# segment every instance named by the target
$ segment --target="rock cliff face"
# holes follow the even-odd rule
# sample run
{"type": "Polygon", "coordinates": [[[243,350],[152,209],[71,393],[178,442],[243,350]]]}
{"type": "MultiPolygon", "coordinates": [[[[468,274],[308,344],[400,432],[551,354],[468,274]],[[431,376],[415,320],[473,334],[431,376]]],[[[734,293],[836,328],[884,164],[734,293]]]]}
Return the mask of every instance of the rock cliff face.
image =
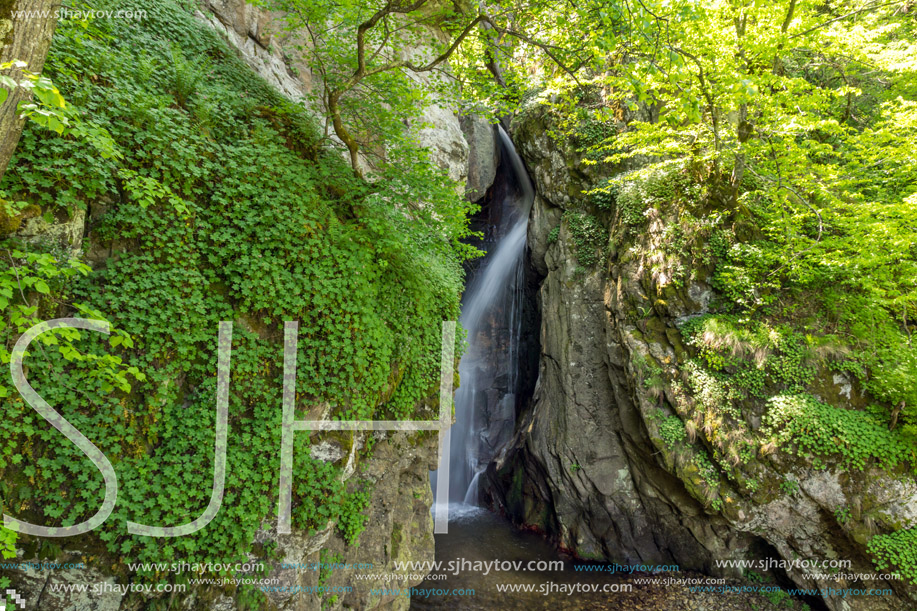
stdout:
{"type": "MultiPolygon", "coordinates": [[[[430,511],[433,499],[429,483],[429,471],[436,467],[438,445],[436,435],[429,435],[421,440],[403,433],[375,433],[378,439],[371,459],[358,467],[356,474],[373,484],[373,494],[367,512],[367,526],[359,539],[359,547],[350,546],[330,527],[311,537],[300,534],[277,535],[274,524],[267,524],[259,539],[263,543],[276,541],[282,556],[270,573],[279,580],[280,589],[289,586],[290,592],[271,592],[269,597],[279,610],[304,611],[321,608],[385,609],[394,610],[408,609],[408,597],[373,594],[372,589],[391,587],[391,582],[383,580],[355,580],[356,573],[385,575],[396,572],[394,562],[432,561],[434,557],[433,523],[430,511]],[[285,567],[292,565],[321,564],[342,566],[358,564],[368,568],[299,570],[285,567]],[[315,593],[310,590],[325,587],[325,593],[315,593]]],[[[225,596],[219,608],[229,610],[237,608],[233,599],[225,596]]],[[[362,445],[359,441],[352,447],[353,452],[362,445]]],[[[406,582],[416,586],[419,580],[406,582]]]]}
{"type": "Polygon", "coordinates": [[[530,406],[519,416],[514,440],[491,470],[496,482],[495,503],[518,521],[541,528],[561,544],[585,558],[623,560],[639,564],[680,564],[685,567],[712,570],[713,550],[727,557],[730,547],[747,547],[748,540],[731,541],[727,524],[711,519],[678,481],[657,464],[629,382],[627,353],[618,336],[618,324],[607,302],[615,289],[615,278],[602,269],[585,272],[578,268],[568,235],[550,233],[560,225],[564,210],[598,179],[588,166],[576,164],[575,152],[556,147],[537,119],[515,123],[513,138],[536,183],[537,194],[528,232],[532,264],[543,277],[539,294],[541,309],[541,357],[536,388],[530,406]],[[714,550],[707,549],[700,540],[707,540],[714,550]]]}
{"type": "MultiPolygon", "coordinates": [[[[678,370],[689,358],[679,325],[707,312],[715,293],[707,281],[711,270],[699,268],[678,288],[666,282],[684,261],[658,255],[665,226],[677,221],[677,212],[660,205],[647,211],[647,228],[622,240],[621,215],[611,207],[597,207],[584,193],[609,176],[584,163],[572,143],[557,143],[547,135],[550,117],[540,108],[530,108],[513,122],[513,138],[534,179],[538,193],[529,226],[530,263],[540,276],[541,356],[534,396],[517,420],[514,438],[488,471],[489,502],[519,524],[539,528],[558,544],[582,557],[635,564],[679,564],[682,568],[741,577],[740,570],[717,567],[719,560],[765,558],[804,561],[851,560],[844,573],[875,573],[865,549],[866,540],[883,525],[913,524],[914,483],[876,470],[848,471],[839,466],[819,470],[810,463],[778,451],[754,461],[755,492],[723,477],[714,490],[706,485],[689,448],[705,443],[700,439],[675,444],[662,433],[661,409],[679,404],[678,370]],[[603,238],[594,241],[575,220],[588,212],[603,238]],[[591,245],[604,252],[593,266],[577,261],[591,245]],[[789,479],[799,485],[793,494],[782,493],[780,485],[789,479]],[[646,363],[659,375],[652,381],[646,363]]],[[[824,597],[831,610],[914,608],[913,592],[900,581],[862,582],[813,576],[818,570],[791,568],[771,576],[802,588],[895,588],[895,597],[824,597]]],[[[858,400],[858,390],[842,377],[820,371],[815,386],[821,399],[839,404],[858,400]]],[[[760,414],[747,414],[752,426],[760,425],[760,414]]]]}

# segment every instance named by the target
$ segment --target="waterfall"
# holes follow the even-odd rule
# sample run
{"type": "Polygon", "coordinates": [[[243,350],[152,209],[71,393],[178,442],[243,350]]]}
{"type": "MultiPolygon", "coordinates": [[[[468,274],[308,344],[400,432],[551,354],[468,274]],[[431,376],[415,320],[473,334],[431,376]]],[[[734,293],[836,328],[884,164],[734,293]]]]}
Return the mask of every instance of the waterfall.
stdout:
{"type": "Polygon", "coordinates": [[[489,203],[489,215],[494,221],[484,228],[487,253],[477,269],[472,273],[462,300],[461,326],[467,331],[468,345],[459,365],[460,385],[455,395],[455,422],[451,431],[450,454],[440,459],[449,461],[449,503],[476,505],[478,501],[478,478],[503,444],[510,438],[514,424],[519,380],[519,348],[522,329],[522,310],[524,299],[524,267],[528,217],[534,200],[534,188],[522,161],[502,127],[497,127],[502,160],[493,191],[496,195],[489,203]]]}

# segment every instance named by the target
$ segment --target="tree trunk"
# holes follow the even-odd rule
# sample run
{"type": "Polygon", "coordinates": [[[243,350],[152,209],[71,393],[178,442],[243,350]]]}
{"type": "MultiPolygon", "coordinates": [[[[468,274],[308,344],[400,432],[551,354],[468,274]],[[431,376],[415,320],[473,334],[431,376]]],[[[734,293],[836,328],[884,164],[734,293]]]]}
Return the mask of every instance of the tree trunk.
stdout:
{"type": "Polygon", "coordinates": [[[892,410],[891,421],[889,426],[889,430],[894,430],[897,424],[898,419],[900,414],[906,406],[906,401],[902,401],[892,410]]]}
{"type": "MultiPolygon", "coordinates": [[[[0,0],[0,64],[15,60],[25,62],[29,71],[37,74],[41,73],[50,46],[57,20],[57,13],[62,0],[0,0]]],[[[3,176],[20,138],[24,122],[17,111],[18,104],[28,98],[28,92],[18,87],[9,96],[0,108],[0,180],[3,176]]],[[[14,69],[3,72],[18,82],[22,76],[21,70],[14,69]]]]}
{"type": "Polygon", "coordinates": [[[359,155],[359,144],[349,131],[344,124],[339,105],[340,96],[344,93],[340,90],[335,90],[329,94],[327,103],[329,112],[332,119],[332,123],[335,133],[346,146],[348,148],[351,166],[356,177],[361,179],[364,177],[363,172],[360,166],[359,155]]]}

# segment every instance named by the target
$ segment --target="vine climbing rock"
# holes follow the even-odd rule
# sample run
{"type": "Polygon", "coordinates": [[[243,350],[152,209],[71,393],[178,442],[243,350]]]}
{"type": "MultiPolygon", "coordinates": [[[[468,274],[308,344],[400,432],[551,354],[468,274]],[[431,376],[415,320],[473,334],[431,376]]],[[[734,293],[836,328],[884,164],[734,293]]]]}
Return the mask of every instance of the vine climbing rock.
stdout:
{"type": "MultiPolygon", "coordinates": [[[[57,20],[57,13],[61,4],[61,0],[0,0],[0,65],[14,60],[24,62],[29,71],[37,74],[41,73],[52,39],[57,20]]],[[[18,89],[11,92],[0,108],[0,178],[1,180],[18,143],[25,120],[16,112],[20,102],[29,98],[28,90],[18,89]]],[[[22,74],[21,70],[14,68],[2,73],[18,81],[22,74]]]]}

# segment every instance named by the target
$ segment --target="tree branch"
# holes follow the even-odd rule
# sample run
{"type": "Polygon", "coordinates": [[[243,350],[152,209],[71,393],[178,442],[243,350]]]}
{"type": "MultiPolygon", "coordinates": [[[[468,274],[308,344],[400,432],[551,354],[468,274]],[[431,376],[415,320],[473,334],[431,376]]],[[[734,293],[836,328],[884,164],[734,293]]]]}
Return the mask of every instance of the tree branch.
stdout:
{"type": "Polygon", "coordinates": [[[412,4],[404,6],[396,6],[389,0],[384,7],[375,12],[370,18],[359,25],[357,31],[357,60],[358,66],[356,72],[351,78],[357,82],[367,74],[366,67],[366,56],[365,41],[366,33],[377,25],[380,20],[391,14],[404,14],[409,13],[420,8],[426,4],[427,0],[417,0],[412,4]]]}
{"type": "Polygon", "coordinates": [[[781,32],[785,34],[788,30],[793,18],[795,10],[796,4],[796,0],[791,0],[790,4],[788,8],[787,13],[781,27],[781,32]]]}
{"type": "Polygon", "coordinates": [[[882,4],[874,3],[862,8],[829,20],[799,33],[790,36],[790,39],[801,37],[836,22],[861,13],[896,5],[907,5],[909,0],[899,0],[882,4]]]}
{"type": "Polygon", "coordinates": [[[524,34],[514,30],[498,27],[489,17],[485,17],[486,21],[497,31],[527,43],[540,49],[559,67],[571,77],[577,85],[581,86],[582,84],[577,77],[574,70],[570,69],[559,59],[555,55],[550,48],[557,48],[547,44],[539,42],[524,34]]]}
{"type": "MultiPolygon", "coordinates": [[[[539,41],[524,33],[512,28],[499,26],[496,20],[488,14],[480,13],[466,24],[443,51],[425,63],[416,63],[410,59],[393,59],[373,68],[369,64],[380,55],[393,34],[400,26],[393,30],[388,21],[389,15],[406,14],[417,10],[427,4],[428,0],[418,0],[402,5],[395,0],[387,0],[384,6],[377,10],[357,27],[356,38],[356,69],[343,83],[327,92],[326,104],[334,131],[348,149],[353,170],[358,177],[362,177],[362,171],[359,167],[359,156],[360,144],[346,126],[341,105],[342,97],[368,78],[387,72],[399,70],[407,70],[416,74],[431,72],[446,62],[477,27],[485,25],[502,36],[509,36],[542,50],[548,58],[571,77],[580,86],[576,73],[577,68],[568,67],[556,53],[558,47],[539,41]],[[382,22],[386,30],[382,41],[372,53],[367,57],[367,35],[382,22]]],[[[420,21],[414,20],[411,25],[418,25],[420,21]]]]}

